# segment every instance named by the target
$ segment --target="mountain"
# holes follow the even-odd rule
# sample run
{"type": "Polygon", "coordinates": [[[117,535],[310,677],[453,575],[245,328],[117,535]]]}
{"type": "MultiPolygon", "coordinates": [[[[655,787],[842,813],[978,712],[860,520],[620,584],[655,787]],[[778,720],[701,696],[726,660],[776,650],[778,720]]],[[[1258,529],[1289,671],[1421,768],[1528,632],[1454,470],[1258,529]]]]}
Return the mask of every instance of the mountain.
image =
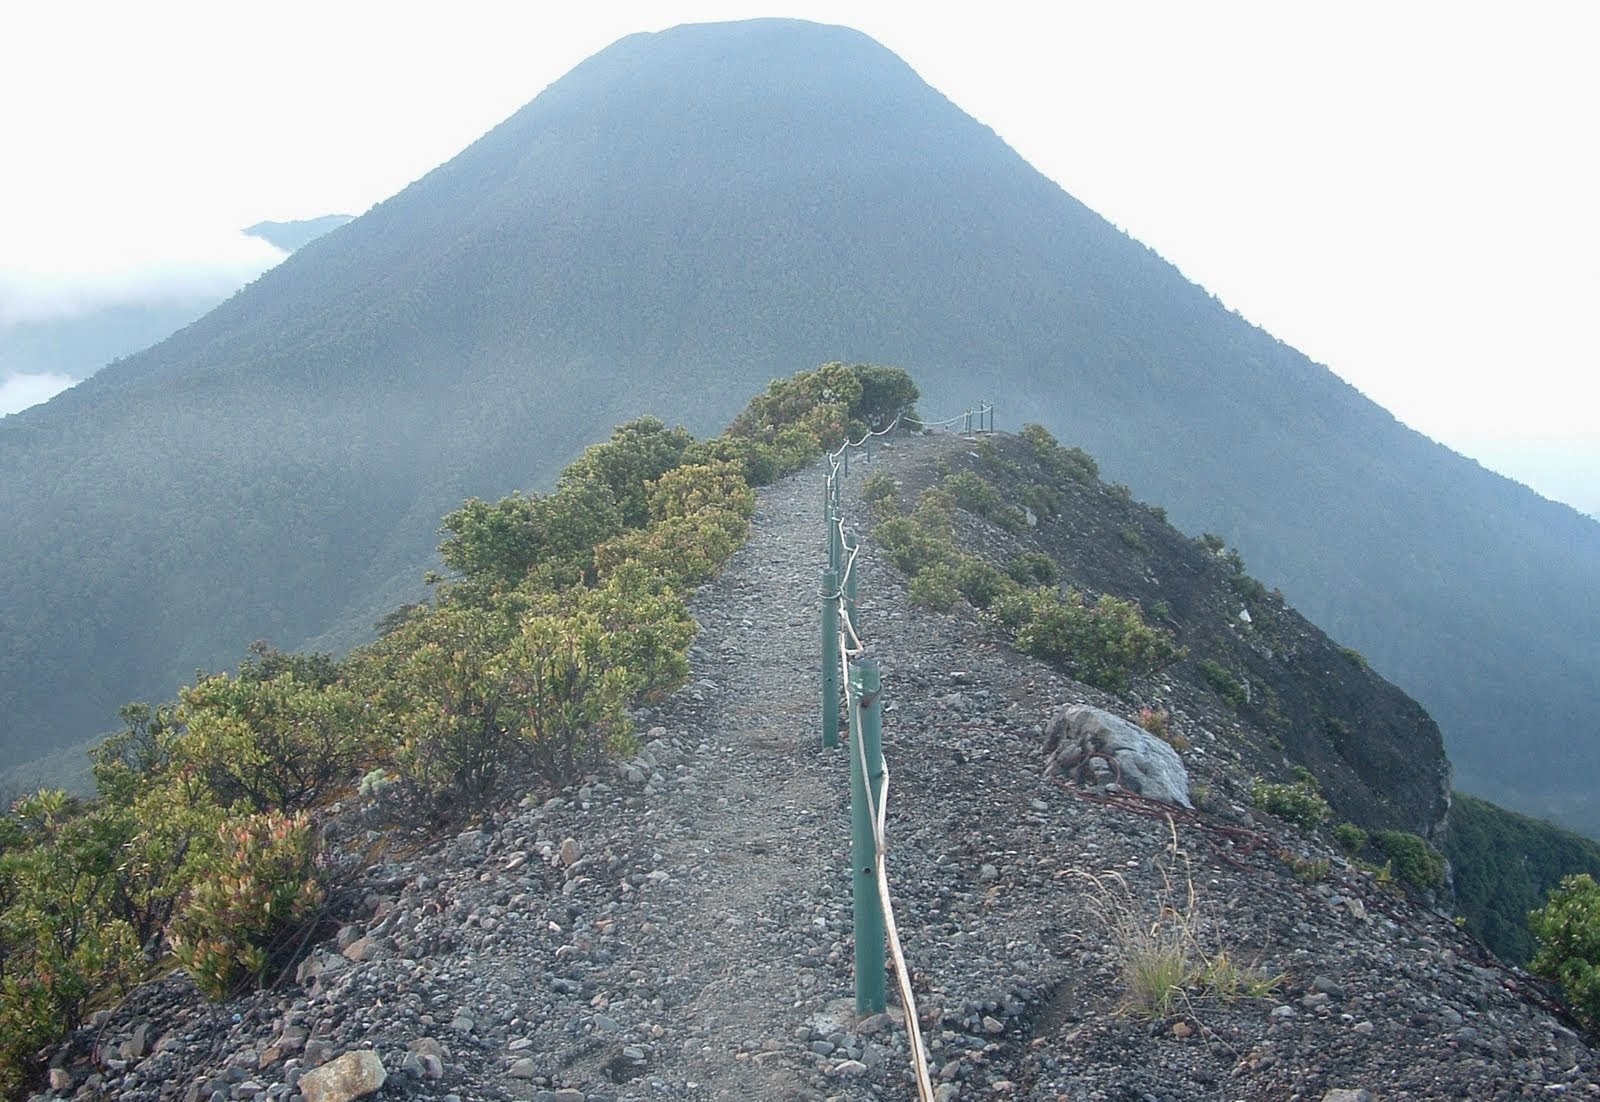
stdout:
{"type": "Polygon", "coordinates": [[[628,37],[590,59],[457,157],[358,219],[313,242],[189,328],[46,404],[0,421],[0,747],[18,759],[108,727],[119,702],[168,695],[198,667],[228,667],[252,638],[336,648],[362,639],[376,618],[414,596],[442,514],[467,497],[541,488],[586,444],[646,409],[702,433],[719,427],[766,380],[827,359],[867,360],[914,367],[929,411],[995,400],[1003,427],[1034,420],[1099,457],[1104,471],[1192,532],[1215,531],[1239,549],[1257,575],[1424,704],[1443,728],[1462,788],[1600,834],[1600,744],[1584,739],[1600,677],[1600,526],[1414,434],[1319,365],[1249,324],[1057,187],[871,39],[843,28],[765,19],[628,37]]]}

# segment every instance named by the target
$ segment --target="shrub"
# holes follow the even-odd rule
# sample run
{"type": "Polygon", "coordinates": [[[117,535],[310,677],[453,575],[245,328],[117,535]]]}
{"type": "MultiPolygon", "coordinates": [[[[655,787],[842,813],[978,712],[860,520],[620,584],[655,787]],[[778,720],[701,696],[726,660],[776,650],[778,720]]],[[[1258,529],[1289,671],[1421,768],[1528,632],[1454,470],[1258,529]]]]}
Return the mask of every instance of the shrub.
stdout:
{"type": "Polygon", "coordinates": [[[1326,820],[1331,809],[1314,784],[1301,780],[1291,784],[1269,783],[1257,778],[1252,786],[1252,802],[1256,808],[1296,825],[1310,831],[1326,820]]]}
{"type": "Polygon", "coordinates": [[[1369,667],[1368,661],[1360,651],[1347,646],[1340,646],[1339,651],[1340,655],[1357,668],[1365,670],[1369,667]]]}
{"type": "Polygon", "coordinates": [[[1343,852],[1350,856],[1358,854],[1365,848],[1368,838],[1367,832],[1356,824],[1349,822],[1341,822],[1331,829],[1333,836],[1343,852]]]}
{"type": "Polygon", "coordinates": [[[989,520],[1008,531],[1017,532],[1026,527],[1026,520],[1021,511],[1008,504],[993,485],[975,473],[963,471],[947,475],[941,482],[942,488],[950,495],[957,507],[989,520]]]}
{"type": "Polygon", "coordinates": [[[935,562],[927,565],[911,579],[908,589],[908,596],[913,605],[937,611],[948,611],[961,597],[955,570],[947,562],[935,562]]]}
{"type": "Polygon", "coordinates": [[[1166,740],[1169,734],[1169,713],[1164,710],[1155,710],[1148,707],[1142,707],[1137,717],[1137,721],[1140,727],[1159,738],[1166,740]]]}
{"type": "Polygon", "coordinates": [[[246,984],[259,983],[293,956],[293,935],[307,922],[314,921],[325,895],[317,865],[317,838],[304,812],[291,816],[270,813],[231,819],[220,828],[214,861],[197,869],[192,890],[172,926],[172,950],[203,992],[215,999],[225,998],[246,984]]]}
{"type": "Polygon", "coordinates": [[[914,418],[918,389],[910,375],[901,369],[876,365],[833,362],[770,383],[766,392],[753,398],[729,426],[725,436],[774,442],[782,471],[796,470],[819,451],[835,449],[848,432],[856,436],[869,429],[880,432],[900,417],[914,418]]]}
{"type": "Polygon", "coordinates": [[[1245,706],[1249,698],[1247,688],[1224,667],[1210,659],[1203,659],[1198,664],[1198,669],[1201,675],[1206,681],[1230,706],[1237,710],[1245,706]]]}
{"type": "Polygon", "coordinates": [[[1058,580],[1059,572],[1054,560],[1046,554],[1036,551],[1027,551],[1011,559],[1006,566],[1006,573],[1021,586],[1054,586],[1058,580]]]}
{"type": "Polygon", "coordinates": [[[1017,493],[1018,500],[1038,517],[1051,518],[1058,516],[1061,511],[1061,501],[1059,495],[1049,487],[1037,482],[1026,483],[1017,493]]]}
{"type": "Polygon", "coordinates": [[[1440,890],[1445,886],[1446,859],[1424,839],[1413,833],[1390,830],[1378,830],[1372,836],[1372,841],[1392,862],[1395,876],[1422,892],[1429,895],[1440,890]]]}
{"type": "Polygon", "coordinates": [[[895,501],[899,488],[896,479],[887,472],[881,470],[873,473],[863,482],[861,492],[863,499],[871,505],[879,506],[886,502],[891,503],[895,501]]]}
{"type": "Polygon", "coordinates": [[[582,609],[570,613],[529,616],[494,670],[506,679],[507,725],[526,745],[541,776],[555,785],[570,783],[603,757],[631,748],[632,724],[626,709],[638,687],[637,675],[627,666],[627,633],[608,633],[593,611],[582,609]]]}
{"type": "Polygon", "coordinates": [[[1004,593],[1017,587],[1012,581],[996,567],[981,558],[969,555],[962,555],[955,565],[954,574],[957,587],[964,598],[977,609],[987,609],[1004,593]]]}
{"type": "Polygon", "coordinates": [[[1017,603],[1002,603],[1000,620],[1020,614],[1023,618],[1016,630],[1015,646],[1022,652],[1058,663],[1078,680],[1115,692],[1126,692],[1131,678],[1156,671],[1180,653],[1167,633],[1150,627],[1143,619],[1137,604],[1103,594],[1090,606],[1082,593],[1071,589],[1064,594],[1042,589],[1024,597],[1019,609],[1017,603]]]}
{"type": "Polygon", "coordinates": [[[242,801],[255,811],[303,808],[336,787],[353,783],[369,754],[366,701],[355,691],[335,683],[317,687],[302,682],[293,672],[285,672],[270,681],[220,675],[206,678],[180,692],[179,721],[186,726],[187,734],[174,745],[173,754],[182,767],[200,777],[222,807],[242,801]]]}
{"type": "Polygon", "coordinates": [[[515,493],[492,505],[474,497],[443,518],[441,531],[451,534],[438,548],[445,564],[467,581],[483,586],[516,586],[541,566],[558,589],[593,575],[593,548],[624,530],[623,514],[612,491],[600,482],[565,478],[557,494],[525,496],[515,493]]]}
{"type": "Polygon", "coordinates": [[[1566,876],[1549,894],[1545,906],[1528,914],[1528,926],[1540,945],[1530,964],[1530,970],[1560,982],[1565,997],[1579,1019],[1591,1030],[1600,1031],[1600,885],[1588,874],[1566,876]]]}
{"type": "Polygon", "coordinates": [[[686,451],[693,443],[693,437],[682,427],[668,429],[657,417],[645,416],[617,427],[605,443],[592,445],[560,475],[560,490],[602,486],[615,503],[623,527],[641,527],[650,516],[649,485],[683,462],[686,451]]]}
{"type": "Polygon", "coordinates": [[[34,1072],[34,1054],[80,1024],[91,999],[102,992],[120,993],[140,966],[139,945],[127,923],[108,913],[108,892],[130,824],[127,815],[85,813],[82,805],[62,791],[47,791],[23,799],[2,832],[5,847],[0,852],[0,1093],[18,1098],[25,1077],[34,1072]]]}
{"type": "Polygon", "coordinates": [[[1053,436],[1039,424],[1024,424],[1021,435],[1030,452],[1051,475],[1092,486],[1098,479],[1098,467],[1096,461],[1079,447],[1062,448],[1053,436]]]}

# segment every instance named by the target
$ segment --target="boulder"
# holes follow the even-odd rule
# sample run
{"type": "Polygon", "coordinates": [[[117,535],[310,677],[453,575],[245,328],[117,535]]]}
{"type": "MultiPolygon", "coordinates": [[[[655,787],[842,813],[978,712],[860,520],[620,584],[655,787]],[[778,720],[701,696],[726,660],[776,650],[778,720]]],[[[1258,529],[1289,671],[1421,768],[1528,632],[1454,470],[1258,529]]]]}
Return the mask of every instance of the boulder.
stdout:
{"type": "Polygon", "coordinates": [[[378,1053],[368,1050],[357,1050],[344,1054],[321,1067],[306,1073],[299,1079],[298,1090],[307,1102],[346,1102],[373,1094],[383,1087],[387,1075],[378,1053]]]}
{"type": "Polygon", "coordinates": [[[1046,775],[1070,773],[1093,758],[1102,758],[1113,766],[1118,782],[1127,789],[1156,801],[1191,808],[1186,770],[1179,755],[1170,745],[1129,721],[1104,710],[1083,704],[1054,708],[1045,729],[1046,775]]]}

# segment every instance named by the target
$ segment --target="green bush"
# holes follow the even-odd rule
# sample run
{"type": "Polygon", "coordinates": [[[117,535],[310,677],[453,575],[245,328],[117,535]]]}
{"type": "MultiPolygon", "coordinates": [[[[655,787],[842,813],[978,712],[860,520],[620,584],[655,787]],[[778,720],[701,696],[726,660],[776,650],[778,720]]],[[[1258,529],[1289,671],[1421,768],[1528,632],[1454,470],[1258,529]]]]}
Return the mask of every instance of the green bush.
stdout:
{"type": "Polygon", "coordinates": [[[1016,584],[997,568],[983,559],[969,555],[962,555],[954,566],[954,575],[957,587],[964,598],[977,609],[987,609],[1003,594],[1016,588],[1016,584]]]}
{"type": "Polygon", "coordinates": [[[1592,1031],[1600,1031],[1600,886],[1588,873],[1566,876],[1549,895],[1545,906],[1528,914],[1528,926],[1540,945],[1530,964],[1530,970],[1560,982],[1565,998],[1579,1019],[1592,1031]]]}
{"type": "Polygon", "coordinates": [[[1096,461],[1079,447],[1062,448],[1053,436],[1042,426],[1030,423],[1024,425],[1021,435],[1031,454],[1054,476],[1092,486],[1098,479],[1098,467],[1096,461]]]}
{"type": "Polygon", "coordinates": [[[307,922],[314,921],[325,894],[317,864],[317,837],[305,813],[288,816],[270,813],[231,819],[220,828],[214,861],[197,867],[191,892],[172,926],[172,950],[203,992],[215,999],[227,997],[245,985],[260,982],[292,958],[295,934],[307,922]]]}
{"type": "Polygon", "coordinates": [[[1247,688],[1223,666],[1211,659],[1203,659],[1198,664],[1198,670],[1207,683],[1232,707],[1236,710],[1244,707],[1249,700],[1247,688]]]}
{"type": "Polygon", "coordinates": [[[1027,586],[1054,586],[1059,578],[1059,572],[1054,560],[1046,554],[1036,551],[1028,551],[1011,558],[1006,567],[1007,575],[1020,585],[1027,586]]]}
{"type": "Polygon", "coordinates": [[[948,562],[933,562],[926,566],[912,577],[908,589],[908,596],[913,605],[937,611],[948,611],[961,597],[955,569],[948,562]]]}
{"type": "Polygon", "coordinates": [[[1350,857],[1360,853],[1366,846],[1368,839],[1368,834],[1364,829],[1351,822],[1342,822],[1332,828],[1332,834],[1342,850],[1350,857]]]}
{"type": "Polygon", "coordinates": [[[1395,875],[1421,892],[1434,894],[1445,886],[1446,859],[1424,839],[1413,833],[1391,830],[1380,830],[1373,833],[1372,841],[1392,862],[1395,875]]]}
{"type": "Polygon", "coordinates": [[[1257,778],[1252,786],[1252,802],[1256,808],[1310,831],[1326,820],[1330,813],[1330,807],[1313,784],[1301,779],[1293,784],[1269,783],[1257,778]]]}
{"type": "Polygon", "coordinates": [[[1073,678],[1115,692],[1127,692],[1131,678],[1156,671],[1179,655],[1179,650],[1166,632],[1150,627],[1144,620],[1136,603],[1102,594],[1091,606],[1082,593],[1070,589],[1064,594],[1041,588],[1014,600],[996,602],[1001,623],[1017,621],[1015,645],[1023,653],[1059,663],[1073,678]]]}
{"type": "Polygon", "coordinates": [[[61,791],[44,791],[22,800],[0,832],[0,1093],[19,1098],[24,1080],[36,1071],[34,1055],[80,1024],[91,999],[103,992],[119,993],[135,977],[141,963],[139,944],[127,923],[109,913],[110,893],[130,825],[126,816],[88,813],[80,802],[61,791]]]}
{"type": "Polygon", "coordinates": [[[863,482],[861,492],[863,499],[871,505],[878,506],[886,502],[895,502],[899,487],[896,479],[887,472],[881,470],[873,473],[863,482]]]}
{"type": "Polygon", "coordinates": [[[352,785],[370,757],[368,712],[365,699],[352,689],[336,684],[317,686],[305,684],[291,671],[267,681],[222,674],[206,678],[180,692],[179,721],[186,726],[186,735],[174,745],[174,758],[210,788],[218,805],[231,806],[240,801],[256,811],[302,808],[340,787],[352,785]]]}
{"type": "Polygon", "coordinates": [[[597,486],[608,491],[617,508],[622,526],[641,527],[649,517],[648,491],[651,483],[682,463],[686,452],[695,441],[683,427],[668,429],[657,417],[645,416],[617,427],[607,442],[590,447],[561,473],[559,485],[561,489],[597,486]]]}
{"type": "Polygon", "coordinates": [[[1360,669],[1364,670],[1368,668],[1368,662],[1364,655],[1359,651],[1353,648],[1346,646],[1340,646],[1339,652],[1348,662],[1360,669]]]}
{"type": "Polygon", "coordinates": [[[941,482],[941,486],[952,498],[957,507],[991,521],[1008,531],[1017,532],[1027,527],[1026,519],[1021,511],[1008,504],[993,485],[977,474],[967,471],[948,474],[941,482]]]}

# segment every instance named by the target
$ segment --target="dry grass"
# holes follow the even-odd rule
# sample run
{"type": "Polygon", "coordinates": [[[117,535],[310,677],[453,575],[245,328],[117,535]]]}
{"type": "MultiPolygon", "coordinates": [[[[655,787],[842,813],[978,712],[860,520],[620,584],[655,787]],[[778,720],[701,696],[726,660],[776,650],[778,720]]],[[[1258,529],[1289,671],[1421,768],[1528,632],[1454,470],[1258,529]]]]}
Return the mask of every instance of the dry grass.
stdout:
{"type": "Polygon", "coordinates": [[[1202,931],[1203,923],[1186,852],[1179,846],[1175,824],[1168,818],[1171,840],[1159,866],[1162,882],[1153,904],[1137,897],[1121,873],[1082,874],[1096,889],[1090,906],[1107,931],[1118,954],[1125,993],[1124,1011],[1138,1017],[1168,1017],[1179,1007],[1192,1008],[1196,999],[1213,998],[1228,999],[1265,997],[1283,983],[1283,975],[1269,976],[1257,967],[1240,963],[1224,948],[1208,951],[1202,931]]]}

